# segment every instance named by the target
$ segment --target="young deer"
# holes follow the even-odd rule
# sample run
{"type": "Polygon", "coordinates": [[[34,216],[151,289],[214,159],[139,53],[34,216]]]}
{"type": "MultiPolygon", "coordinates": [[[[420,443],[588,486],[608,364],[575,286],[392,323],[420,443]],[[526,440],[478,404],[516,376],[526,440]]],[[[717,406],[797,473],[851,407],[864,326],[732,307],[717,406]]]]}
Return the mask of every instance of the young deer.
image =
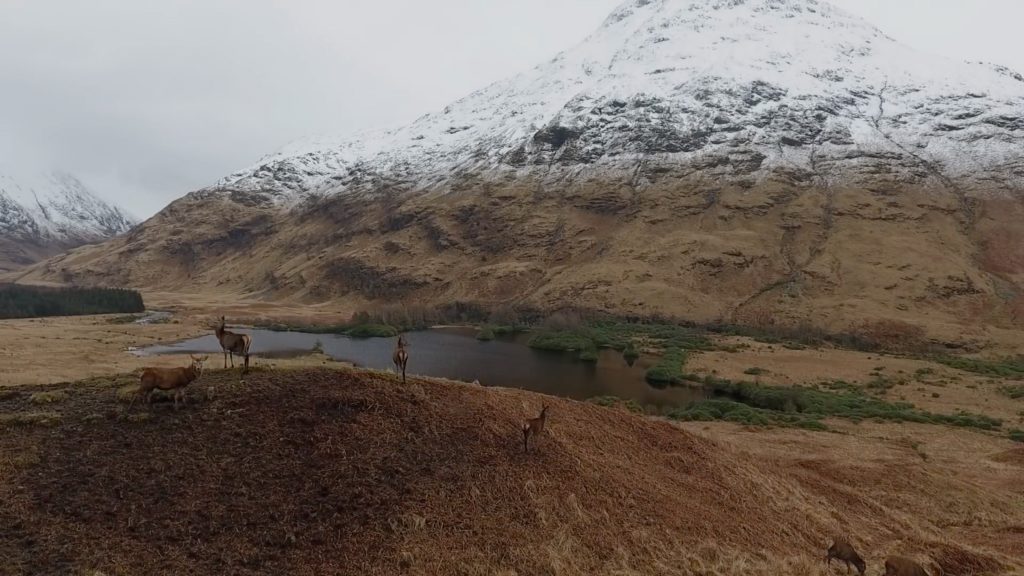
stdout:
{"type": "Polygon", "coordinates": [[[528,453],[529,449],[529,439],[533,436],[536,444],[536,437],[543,432],[546,422],[547,413],[549,408],[545,403],[538,417],[526,421],[523,426],[524,444],[524,452],[528,453]]]}
{"type": "Polygon", "coordinates": [[[129,405],[128,410],[132,408],[139,396],[145,396],[147,405],[151,400],[152,393],[155,389],[168,390],[174,390],[174,408],[178,408],[179,397],[184,404],[185,400],[185,387],[199,378],[203,370],[203,365],[209,356],[198,357],[190,355],[192,362],[187,368],[145,368],[141,374],[138,392],[129,405]]]}
{"type": "MultiPolygon", "coordinates": [[[[930,576],[928,572],[918,563],[908,558],[899,556],[891,556],[886,559],[884,576],[930,576]]],[[[942,568],[936,565],[936,570],[935,574],[941,576],[943,573],[942,568]]]]}
{"type": "Polygon", "coordinates": [[[215,327],[215,333],[224,353],[224,368],[228,368],[228,362],[229,356],[231,361],[231,367],[234,368],[233,359],[233,355],[239,355],[244,357],[244,363],[243,374],[248,371],[249,361],[249,350],[251,343],[251,337],[246,334],[236,334],[225,329],[225,317],[222,315],[219,326],[215,327]]]}
{"type": "Polygon", "coordinates": [[[827,553],[826,562],[830,566],[833,559],[845,562],[847,569],[847,573],[849,573],[851,564],[856,568],[860,576],[864,576],[866,568],[866,564],[849,542],[844,539],[836,538],[827,553]]]}
{"type": "Polygon", "coordinates": [[[393,354],[393,363],[395,364],[396,368],[401,370],[403,384],[406,383],[406,368],[409,356],[405,348],[407,344],[403,335],[399,334],[397,344],[393,354]]]}

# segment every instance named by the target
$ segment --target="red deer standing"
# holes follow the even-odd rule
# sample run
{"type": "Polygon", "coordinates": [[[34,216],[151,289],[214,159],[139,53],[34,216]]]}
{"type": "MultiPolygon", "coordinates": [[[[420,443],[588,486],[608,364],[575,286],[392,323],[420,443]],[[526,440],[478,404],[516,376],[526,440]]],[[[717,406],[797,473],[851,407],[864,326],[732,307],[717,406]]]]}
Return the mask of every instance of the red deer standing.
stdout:
{"type": "Polygon", "coordinates": [[[529,449],[529,438],[534,437],[536,444],[536,437],[543,432],[545,427],[547,414],[549,408],[545,403],[538,417],[526,421],[523,426],[524,444],[524,451],[528,453],[529,449]]]}
{"type": "Polygon", "coordinates": [[[151,400],[152,393],[155,389],[168,390],[174,390],[174,406],[177,410],[179,398],[184,405],[185,401],[185,388],[202,375],[203,365],[209,356],[198,357],[190,355],[192,362],[187,368],[145,368],[141,374],[138,392],[129,405],[128,410],[132,408],[136,400],[141,396],[145,396],[147,405],[151,400]]]}
{"type": "Polygon", "coordinates": [[[234,368],[233,359],[234,355],[244,356],[244,363],[243,374],[247,373],[249,365],[249,350],[251,343],[251,337],[246,334],[238,334],[225,330],[225,317],[221,316],[220,323],[215,329],[215,333],[224,353],[224,368],[227,369],[229,356],[231,361],[231,367],[234,368]]]}
{"type": "Polygon", "coordinates": [[[399,334],[397,344],[393,356],[393,363],[395,364],[396,368],[401,370],[403,385],[406,381],[406,368],[409,356],[405,348],[407,344],[403,335],[399,334]]]}

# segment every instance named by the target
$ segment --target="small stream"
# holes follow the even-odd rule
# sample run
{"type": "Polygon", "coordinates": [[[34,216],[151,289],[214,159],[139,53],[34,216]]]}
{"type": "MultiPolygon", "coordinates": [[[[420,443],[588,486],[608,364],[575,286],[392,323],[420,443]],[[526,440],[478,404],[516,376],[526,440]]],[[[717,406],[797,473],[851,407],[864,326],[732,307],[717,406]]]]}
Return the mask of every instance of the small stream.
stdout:
{"type": "MultiPolygon", "coordinates": [[[[500,337],[490,341],[476,340],[476,330],[471,328],[436,328],[431,330],[407,333],[409,360],[408,373],[471,382],[478,379],[482,385],[524,389],[581,400],[598,396],[611,396],[634,400],[644,406],[684,406],[694,400],[705,398],[709,395],[701,388],[681,387],[654,388],[644,380],[645,371],[658,360],[654,357],[642,356],[630,367],[619,351],[600,349],[598,361],[594,363],[580,361],[575,353],[540,351],[527,346],[528,334],[500,337]]],[[[358,366],[379,369],[391,369],[395,338],[358,339],[339,335],[296,332],[279,332],[255,329],[234,331],[249,333],[253,339],[251,354],[261,357],[279,357],[307,353],[320,343],[325,354],[336,360],[350,362],[358,366]]],[[[212,354],[210,366],[221,367],[221,350],[216,337],[212,334],[174,344],[153,346],[135,352],[140,355],[202,353],[212,354]]]]}

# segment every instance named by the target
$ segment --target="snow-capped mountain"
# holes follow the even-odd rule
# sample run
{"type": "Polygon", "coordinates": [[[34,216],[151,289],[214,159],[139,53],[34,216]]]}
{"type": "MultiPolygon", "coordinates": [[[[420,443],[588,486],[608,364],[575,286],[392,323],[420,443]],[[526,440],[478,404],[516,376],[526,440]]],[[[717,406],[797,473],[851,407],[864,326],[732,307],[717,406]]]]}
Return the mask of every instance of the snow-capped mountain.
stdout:
{"type": "Polygon", "coordinates": [[[0,168],[0,240],[10,263],[27,264],[39,256],[87,243],[101,241],[126,231],[134,224],[133,219],[122,210],[100,199],[72,174],[56,171],[15,175],[11,170],[0,168]]]}
{"type": "Polygon", "coordinates": [[[207,290],[302,302],[341,301],[353,309],[401,305],[444,306],[465,302],[487,310],[553,311],[573,307],[627,316],[656,316],[763,326],[784,324],[897,336],[920,334],[969,347],[993,337],[1019,338],[1024,318],[1024,77],[1002,67],[955,62],[914,52],[858,18],[816,0],[629,0],[585,41],[532,70],[492,85],[402,128],[297,142],[208,188],[191,193],[124,236],[31,266],[24,279],[188,290],[207,290]]]}
{"type": "Polygon", "coordinates": [[[338,138],[320,138],[297,142],[218,182],[215,188],[242,189],[288,204],[311,193],[372,192],[385,188],[419,191],[444,190],[460,174],[491,180],[531,172],[552,179],[571,178],[582,168],[590,174],[629,175],[661,164],[686,173],[699,169],[705,177],[759,181],[783,173],[794,183],[839,184],[919,183],[1003,191],[1024,188],[1024,77],[1006,68],[986,64],[957,62],[917,52],[888,37],[868,23],[825,2],[813,0],[630,0],[614,11],[601,28],[577,46],[530,71],[492,85],[401,128],[338,138]]]}

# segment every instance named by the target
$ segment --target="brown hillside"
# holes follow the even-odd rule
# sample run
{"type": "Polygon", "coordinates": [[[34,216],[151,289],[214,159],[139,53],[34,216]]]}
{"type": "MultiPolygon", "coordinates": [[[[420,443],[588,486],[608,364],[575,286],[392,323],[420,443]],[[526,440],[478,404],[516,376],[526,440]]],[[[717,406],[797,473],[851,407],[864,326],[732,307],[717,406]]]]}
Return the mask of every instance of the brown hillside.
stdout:
{"type": "Polygon", "coordinates": [[[721,320],[749,324],[810,324],[838,331],[885,318],[921,326],[929,337],[974,345],[1001,338],[1004,330],[1019,330],[1024,308],[1024,257],[1020,252],[1024,203],[1021,198],[982,195],[966,200],[945,189],[824,189],[784,182],[761,184],[754,188],[711,186],[694,176],[650,174],[642,190],[612,183],[574,183],[558,190],[545,183],[463,184],[447,195],[397,194],[373,200],[358,196],[335,196],[287,213],[253,204],[245,193],[200,193],[180,200],[127,236],[57,257],[30,269],[21,280],[133,286],[148,290],[242,294],[288,302],[336,302],[362,308],[395,301],[442,304],[458,301],[552,309],[571,306],[629,315],[660,314],[699,321],[721,320]]]}
{"type": "Polygon", "coordinates": [[[118,391],[131,377],[60,386],[70,396],[32,424],[25,415],[42,409],[28,395],[39,388],[11,388],[0,399],[0,574],[220,574],[817,574],[823,571],[822,555],[830,534],[847,532],[861,543],[875,572],[884,552],[932,553],[951,576],[981,567],[993,574],[1024,568],[1014,530],[1024,525],[1024,514],[1010,493],[958,481],[923,462],[847,454],[840,459],[796,454],[760,457],[696,436],[674,425],[607,408],[518,391],[422,380],[402,386],[392,376],[354,371],[313,370],[294,372],[257,371],[242,385],[226,372],[210,372],[191,392],[192,404],[176,412],[165,403],[134,410],[149,415],[125,419],[118,391]],[[523,418],[534,415],[542,401],[552,404],[549,431],[533,454],[523,454],[519,428],[523,418]],[[972,521],[956,528],[973,536],[969,545],[945,540],[946,496],[972,508],[972,521]]]}

